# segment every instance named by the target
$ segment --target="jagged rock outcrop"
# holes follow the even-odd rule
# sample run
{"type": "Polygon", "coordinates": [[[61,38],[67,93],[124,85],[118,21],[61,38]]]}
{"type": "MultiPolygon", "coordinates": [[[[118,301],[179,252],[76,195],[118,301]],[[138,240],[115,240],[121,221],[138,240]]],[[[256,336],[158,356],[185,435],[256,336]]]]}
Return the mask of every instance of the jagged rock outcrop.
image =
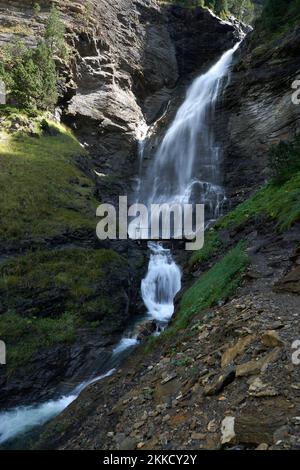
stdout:
{"type": "Polygon", "coordinates": [[[217,124],[219,128],[219,139],[224,148],[224,175],[226,188],[233,203],[244,199],[246,194],[266,181],[269,175],[268,170],[268,150],[271,145],[277,143],[281,140],[292,140],[300,129],[300,106],[293,103],[292,96],[295,91],[292,87],[293,82],[299,77],[300,71],[299,49],[300,45],[300,29],[299,26],[275,38],[267,44],[259,44],[256,37],[253,41],[251,33],[236,55],[236,63],[228,86],[225,91],[218,115],[221,119],[217,124]]]}

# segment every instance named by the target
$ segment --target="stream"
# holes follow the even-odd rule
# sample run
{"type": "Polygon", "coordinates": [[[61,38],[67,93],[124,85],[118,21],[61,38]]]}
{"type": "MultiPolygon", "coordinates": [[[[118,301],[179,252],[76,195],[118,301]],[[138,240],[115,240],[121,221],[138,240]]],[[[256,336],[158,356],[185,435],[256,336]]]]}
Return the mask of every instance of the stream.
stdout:
{"type": "MultiPolygon", "coordinates": [[[[216,103],[228,74],[234,53],[240,44],[236,44],[234,48],[226,52],[210,70],[196,79],[188,89],[185,100],[179,109],[176,116],[165,135],[146,174],[140,176],[139,192],[138,199],[145,202],[149,205],[155,203],[182,203],[195,202],[205,204],[207,219],[212,220],[220,216],[226,196],[221,184],[220,163],[222,156],[221,150],[216,144],[212,126],[216,103]],[[201,175],[197,179],[193,175],[201,175]]],[[[94,377],[83,382],[70,393],[57,399],[34,405],[14,408],[0,413],[0,445],[44,424],[59,414],[76,399],[83,389],[92,383],[100,381],[113,374],[138,343],[136,329],[134,324],[115,347],[109,360],[105,365],[105,370],[98,370],[94,377]]],[[[157,327],[156,334],[166,328],[174,312],[174,298],[181,288],[181,271],[175,262],[170,251],[159,243],[149,242],[150,258],[147,273],[141,284],[141,293],[147,312],[143,320],[155,320],[157,327]]]]}

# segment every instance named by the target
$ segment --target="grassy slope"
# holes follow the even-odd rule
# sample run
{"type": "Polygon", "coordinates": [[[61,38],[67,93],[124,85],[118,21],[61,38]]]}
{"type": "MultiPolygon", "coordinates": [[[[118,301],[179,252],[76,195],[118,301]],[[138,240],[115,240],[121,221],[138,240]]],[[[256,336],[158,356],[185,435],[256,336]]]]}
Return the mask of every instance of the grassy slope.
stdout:
{"type": "MultiPolygon", "coordinates": [[[[95,210],[98,204],[94,196],[94,184],[80,170],[76,164],[76,158],[89,158],[69,129],[49,121],[46,125],[48,132],[41,132],[42,116],[32,116],[11,109],[0,108],[0,184],[1,188],[0,209],[0,242],[2,247],[13,246],[18,252],[25,238],[38,246],[42,240],[64,235],[67,244],[69,235],[85,232],[92,235],[96,226],[95,210]],[[22,131],[11,133],[11,126],[17,127],[22,131]],[[33,137],[27,133],[30,128],[33,137]]],[[[75,340],[77,327],[86,323],[94,327],[102,324],[108,327],[120,305],[118,295],[112,305],[106,282],[107,271],[112,275],[126,266],[126,261],[113,251],[81,248],[70,248],[66,246],[56,250],[47,251],[43,248],[34,252],[27,251],[24,255],[11,257],[0,263],[0,338],[7,342],[8,350],[8,371],[26,363],[41,346],[49,346],[61,342],[69,342],[75,340]]]]}
{"type": "Polygon", "coordinates": [[[1,220],[0,231],[0,240],[22,240],[26,238],[51,237],[65,232],[69,233],[84,227],[94,228],[95,224],[93,218],[97,204],[93,194],[93,183],[74,165],[73,156],[84,156],[84,151],[78,142],[66,128],[53,124],[50,125],[58,131],[56,136],[44,135],[33,137],[20,133],[12,135],[5,131],[0,132],[0,184],[1,188],[0,211],[1,220]]]}

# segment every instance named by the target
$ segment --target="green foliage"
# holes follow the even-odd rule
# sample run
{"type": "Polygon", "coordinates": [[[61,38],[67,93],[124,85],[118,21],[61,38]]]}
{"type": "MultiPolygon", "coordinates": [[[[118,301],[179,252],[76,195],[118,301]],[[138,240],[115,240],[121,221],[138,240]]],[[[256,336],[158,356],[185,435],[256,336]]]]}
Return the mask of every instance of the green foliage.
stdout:
{"type": "Polygon", "coordinates": [[[267,0],[263,11],[262,18],[262,23],[265,28],[270,31],[275,31],[286,24],[287,22],[294,21],[297,16],[299,19],[300,11],[300,0],[267,0]]]}
{"type": "Polygon", "coordinates": [[[252,197],[240,205],[232,212],[227,215],[217,223],[216,228],[228,228],[245,224],[255,218],[263,216],[273,219],[277,222],[278,229],[282,231],[287,230],[300,218],[300,173],[298,173],[282,185],[273,184],[269,184],[261,189],[252,197]]]}
{"type": "Polygon", "coordinates": [[[255,8],[252,0],[171,0],[173,3],[181,5],[189,8],[198,6],[210,8],[214,12],[223,19],[227,19],[230,14],[232,14],[238,18],[246,22],[251,22],[253,19],[255,11],[255,8]]]}
{"type": "Polygon", "coordinates": [[[278,184],[282,183],[286,181],[292,177],[295,173],[300,171],[300,136],[296,136],[298,137],[292,142],[281,142],[277,145],[272,146],[269,151],[269,165],[271,169],[274,182],[278,184]]]}
{"type": "Polygon", "coordinates": [[[235,248],[228,253],[223,259],[217,263],[207,272],[198,279],[191,288],[186,291],[181,300],[179,312],[174,323],[174,327],[181,329],[186,327],[193,315],[215,304],[222,299],[227,299],[235,290],[241,282],[242,275],[246,269],[249,262],[249,258],[245,252],[243,244],[238,244],[235,248]]]}
{"type": "Polygon", "coordinates": [[[52,6],[46,26],[44,37],[45,42],[48,47],[53,55],[55,54],[62,58],[65,58],[67,54],[67,49],[64,37],[65,33],[65,27],[60,18],[59,12],[55,6],[52,6]]]}
{"type": "Polygon", "coordinates": [[[0,69],[0,77],[6,84],[10,101],[21,108],[52,109],[57,101],[58,96],[57,91],[57,84],[58,76],[55,61],[55,56],[62,58],[66,58],[67,54],[67,49],[64,37],[65,28],[59,17],[57,9],[53,7],[47,20],[44,37],[40,39],[36,48],[32,49],[28,48],[22,41],[18,40],[0,51],[2,62],[0,69]]]}
{"type": "Polygon", "coordinates": [[[8,374],[12,373],[17,367],[26,366],[31,358],[41,348],[47,348],[59,343],[70,343],[76,340],[76,332],[75,328],[76,324],[72,315],[66,313],[59,318],[27,318],[12,312],[8,312],[0,316],[0,337],[4,339],[7,345],[7,369],[8,374]]]}
{"type": "MultiPolygon", "coordinates": [[[[10,134],[6,132],[0,133],[0,183],[2,195],[0,199],[0,241],[5,242],[14,242],[27,239],[35,240],[60,236],[78,231],[95,231],[95,210],[98,204],[94,196],[94,185],[75,165],[74,158],[88,158],[85,152],[79,143],[68,129],[53,122],[47,120],[49,128],[47,134],[41,130],[42,116],[34,120],[26,114],[9,112],[7,106],[2,114],[6,116],[8,126],[17,117],[17,122],[24,121],[35,127],[35,131],[38,137],[33,138],[25,134],[10,134]]],[[[5,120],[1,125],[5,127],[5,120]]]]}
{"type": "Polygon", "coordinates": [[[35,3],[33,7],[34,16],[38,16],[41,11],[41,8],[39,3],[35,3]]]}
{"type": "Polygon", "coordinates": [[[204,247],[201,250],[195,251],[189,260],[189,267],[193,267],[200,264],[205,261],[209,259],[211,256],[217,252],[220,246],[220,242],[218,234],[214,229],[212,229],[205,233],[204,247]]]}

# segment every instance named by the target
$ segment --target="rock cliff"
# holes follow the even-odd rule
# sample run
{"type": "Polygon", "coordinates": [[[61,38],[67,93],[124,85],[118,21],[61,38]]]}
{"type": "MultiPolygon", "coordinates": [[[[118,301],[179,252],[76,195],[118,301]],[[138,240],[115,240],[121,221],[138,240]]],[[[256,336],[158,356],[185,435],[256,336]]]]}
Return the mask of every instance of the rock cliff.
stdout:
{"type": "Polygon", "coordinates": [[[272,144],[276,144],[281,140],[291,140],[299,133],[300,123],[300,106],[293,104],[292,97],[294,90],[291,85],[299,77],[300,69],[299,49],[300,41],[300,28],[297,26],[266,42],[266,38],[257,38],[253,32],[247,37],[236,55],[236,63],[228,86],[225,91],[220,107],[221,122],[216,125],[219,126],[220,141],[224,147],[224,169],[225,185],[231,200],[241,201],[252,190],[258,187],[268,179],[268,149],[272,144]]]}

